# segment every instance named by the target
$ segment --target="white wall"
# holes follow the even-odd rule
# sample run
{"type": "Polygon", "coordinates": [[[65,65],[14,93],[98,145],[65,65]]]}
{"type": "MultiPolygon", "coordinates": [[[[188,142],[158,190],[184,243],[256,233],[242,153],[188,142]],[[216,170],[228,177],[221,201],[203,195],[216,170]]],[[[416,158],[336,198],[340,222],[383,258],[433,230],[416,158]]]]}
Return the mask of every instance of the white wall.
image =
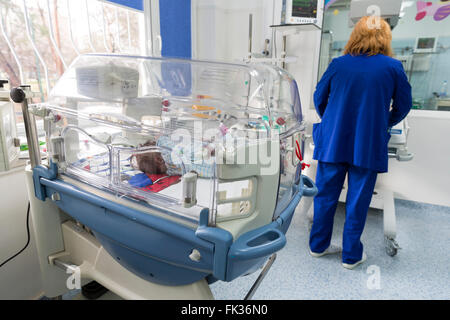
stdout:
{"type": "Polygon", "coordinates": [[[306,31],[297,35],[290,35],[287,44],[287,53],[297,58],[296,63],[288,64],[286,68],[294,77],[298,84],[301,102],[304,113],[305,113],[307,109],[314,109],[313,100],[313,94],[317,81],[320,50],[321,31],[306,31]]]}
{"type": "MultiPolygon", "coordinates": [[[[27,241],[26,222],[26,218],[28,199],[25,183],[24,166],[4,173],[0,173],[0,253],[0,264],[23,248],[27,241]]],[[[0,268],[0,299],[31,299],[36,298],[40,295],[42,288],[40,270],[34,238],[31,217],[30,219],[30,227],[31,239],[28,248],[15,258],[0,268]]]]}
{"type": "MultiPolygon", "coordinates": [[[[388,173],[378,174],[376,188],[386,188],[392,190],[395,198],[444,206],[450,206],[450,112],[439,111],[412,110],[408,116],[408,122],[411,129],[408,141],[408,150],[414,154],[412,161],[400,162],[395,159],[390,159],[388,173]]],[[[317,161],[312,159],[312,149],[307,148],[305,154],[305,162],[311,164],[310,168],[305,171],[306,175],[315,179],[317,161]]],[[[311,110],[309,117],[312,121],[320,121],[315,112],[311,110]]]]}
{"type": "Polygon", "coordinates": [[[244,1],[232,0],[227,1],[211,0],[192,0],[193,19],[192,23],[193,45],[193,56],[198,59],[204,59],[234,61],[239,60],[247,56],[248,49],[249,19],[249,14],[253,14],[253,52],[261,52],[263,47],[264,39],[264,23],[267,0],[248,0],[244,1]]]}
{"type": "Polygon", "coordinates": [[[414,159],[408,162],[401,162],[391,159],[389,163],[389,173],[380,175],[377,182],[377,187],[386,187],[392,189],[395,197],[403,199],[446,206],[450,206],[450,112],[440,111],[434,111],[412,110],[408,118],[409,124],[411,128],[408,143],[408,147],[409,151],[415,154],[414,159]]]}
{"type": "MultiPolygon", "coordinates": [[[[252,53],[259,53],[263,51],[265,38],[271,41],[269,50],[273,51],[272,44],[272,29],[270,25],[280,24],[282,0],[230,0],[226,1],[212,0],[193,0],[193,36],[194,58],[233,61],[241,61],[248,53],[248,38],[249,14],[253,14],[253,28],[252,53]]],[[[297,57],[296,63],[287,64],[286,68],[294,77],[298,83],[302,105],[305,109],[312,108],[312,93],[316,84],[321,31],[305,31],[295,35],[288,35],[287,40],[287,55],[297,57]]],[[[278,57],[282,49],[282,36],[278,35],[276,44],[278,57]]]]}

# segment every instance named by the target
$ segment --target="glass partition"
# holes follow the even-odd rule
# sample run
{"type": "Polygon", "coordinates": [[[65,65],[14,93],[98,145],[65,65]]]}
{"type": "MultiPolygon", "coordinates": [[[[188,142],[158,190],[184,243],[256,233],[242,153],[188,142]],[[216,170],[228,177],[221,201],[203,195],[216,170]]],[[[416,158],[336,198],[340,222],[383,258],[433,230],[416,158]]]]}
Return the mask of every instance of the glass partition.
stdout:
{"type": "MultiPolygon", "coordinates": [[[[450,79],[450,19],[449,15],[450,9],[450,3],[443,1],[409,1],[403,0],[399,23],[394,28],[392,32],[393,37],[392,44],[395,58],[402,61],[405,71],[412,87],[413,101],[413,109],[450,111],[450,94],[448,86],[450,79]]],[[[324,18],[319,69],[319,80],[332,59],[342,55],[346,43],[353,29],[349,25],[349,14],[350,0],[337,0],[325,10],[324,18]]]]}

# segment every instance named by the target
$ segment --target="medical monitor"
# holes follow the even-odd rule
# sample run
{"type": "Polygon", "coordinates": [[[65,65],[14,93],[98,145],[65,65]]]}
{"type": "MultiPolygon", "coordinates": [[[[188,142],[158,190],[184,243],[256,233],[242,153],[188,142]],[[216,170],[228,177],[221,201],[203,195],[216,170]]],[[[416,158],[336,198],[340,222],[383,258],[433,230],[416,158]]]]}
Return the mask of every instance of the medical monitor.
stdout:
{"type": "Polygon", "coordinates": [[[437,38],[435,37],[418,37],[416,40],[415,48],[414,49],[414,53],[431,53],[436,51],[437,42],[437,38]]]}
{"type": "Polygon", "coordinates": [[[323,9],[323,0],[283,0],[282,24],[320,24],[320,16],[319,11],[323,9]]]}

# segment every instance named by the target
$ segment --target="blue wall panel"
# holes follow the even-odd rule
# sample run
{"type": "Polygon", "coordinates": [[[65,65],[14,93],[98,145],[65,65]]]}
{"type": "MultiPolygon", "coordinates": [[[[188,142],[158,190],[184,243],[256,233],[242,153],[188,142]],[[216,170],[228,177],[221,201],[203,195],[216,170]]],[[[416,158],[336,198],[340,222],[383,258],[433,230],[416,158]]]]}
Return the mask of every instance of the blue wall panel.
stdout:
{"type": "MultiPolygon", "coordinates": [[[[173,57],[191,59],[191,0],[159,0],[160,16],[160,33],[162,40],[162,46],[161,55],[164,57],[173,57]]],[[[164,80],[166,88],[173,96],[189,96],[191,93],[191,66],[183,63],[168,63],[162,65],[162,76],[164,80]]]]}
{"type": "Polygon", "coordinates": [[[133,9],[141,11],[143,11],[143,0],[108,0],[105,2],[111,2],[112,4],[116,4],[127,7],[133,9]]]}
{"type": "Polygon", "coordinates": [[[162,39],[162,56],[168,57],[191,58],[191,0],[160,0],[159,4],[160,10],[160,32],[162,39]]]}

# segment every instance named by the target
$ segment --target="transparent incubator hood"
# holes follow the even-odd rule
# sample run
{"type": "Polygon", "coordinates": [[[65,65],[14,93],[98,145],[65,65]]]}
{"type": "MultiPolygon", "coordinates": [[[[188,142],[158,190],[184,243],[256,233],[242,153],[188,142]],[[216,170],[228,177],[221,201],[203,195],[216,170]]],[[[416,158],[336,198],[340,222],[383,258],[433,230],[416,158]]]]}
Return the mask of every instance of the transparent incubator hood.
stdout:
{"type": "Polygon", "coordinates": [[[47,110],[46,125],[49,159],[58,165],[59,174],[123,197],[131,198],[195,220],[201,210],[209,209],[212,224],[257,216],[269,220],[286,207],[292,196],[294,183],[298,182],[301,168],[295,152],[303,130],[300,100],[296,81],[283,70],[271,65],[235,64],[188,60],[112,55],[90,54],[79,56],[56,84],[47,102],[38,106],[47,110]]]}

